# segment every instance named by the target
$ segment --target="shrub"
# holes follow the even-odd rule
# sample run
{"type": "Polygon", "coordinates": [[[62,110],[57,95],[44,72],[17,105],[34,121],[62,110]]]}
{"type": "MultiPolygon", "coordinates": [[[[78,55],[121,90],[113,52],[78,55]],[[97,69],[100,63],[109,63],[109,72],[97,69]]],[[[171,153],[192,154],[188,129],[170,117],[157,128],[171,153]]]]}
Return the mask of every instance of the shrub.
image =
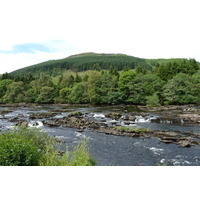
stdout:
{"type": "Polygon", "coordinates": [[[47,149],[40,162],[40,165],[43,166],[94,166],[96,165],[96,161],[90,156],[88,147],[87,146],[87,140],[83,140],[80,144],[76,146],[70,151],[69,151],[67,146],[66,150],[67,149],[65,153],[61,156],[58,156],[59,152],[59,151],[52,148],[51,149],[51,145],[47,145],[47,149]]]}
{"type": "Polygon", "coordinates": [[[10,133],[0,134],[0,165],[7,166],[34,166],[39,165],[39,161],[41,157],[42,154],[40,150],[35,144],[34,140],[29,140],[28,137],[21,137],[21,135],[14,132],[10,133]]]}
{"type": "Polygon", "coordinates": [[[36,128],[17,127],[17,128],[11,131],[7,131],[0,135],[0,165],[3,166],[84,166],[95,165],[94,159],[90,157],[89,150],[87,147],[87,141],[85,140],[80,143],[80,144],[73,148],[71,152],[67,151],[61,157],[60,153],[60,146],[53,137],[49,137],[48,134],[41,130],[36,128]]]}

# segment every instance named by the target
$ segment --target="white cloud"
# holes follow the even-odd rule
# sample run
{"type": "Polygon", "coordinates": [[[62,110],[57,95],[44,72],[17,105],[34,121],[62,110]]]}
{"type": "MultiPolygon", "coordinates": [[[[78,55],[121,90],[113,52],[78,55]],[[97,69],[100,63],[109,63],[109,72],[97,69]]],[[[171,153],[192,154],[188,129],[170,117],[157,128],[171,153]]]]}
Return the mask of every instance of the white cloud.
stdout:
{"type": "Polygon", "coordinates": [[[145,58],[174,57],[183,57],[187,58],[192,57],[200,61],[199,49],[200,43],[199,37],[200,33],[198,26],[198,21],[200,17],[198,0],[170,0],[166,1],[162,0],[103,0],[41,0],[2,0],[0,7],[0,25],[1,29],[0,42],[0,50],[6,51],[11,50],[14,46],[29,43],[46,45],[54,51],[51,53],[38,52],[34,55],[29,53],[25,54],[11,54],[7,55],[0,53],[0,73],[7,71],[11,71],[17,68],[22,67],[39,62],[51,59],[66,57],[72,54],[85,52],[122,53],[145,58]]]}

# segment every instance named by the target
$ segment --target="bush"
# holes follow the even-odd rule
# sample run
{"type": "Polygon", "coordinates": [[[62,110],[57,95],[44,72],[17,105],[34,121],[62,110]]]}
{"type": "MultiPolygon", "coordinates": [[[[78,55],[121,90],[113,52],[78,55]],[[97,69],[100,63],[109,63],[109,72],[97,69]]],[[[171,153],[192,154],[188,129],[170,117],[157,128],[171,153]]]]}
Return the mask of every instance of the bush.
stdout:
{"type": "Polygon", "coordinates": [[[41,157],[42,153],[33,140],[29,140],[28,137],[23,137],[19,134],[15,132],[11,132],[13,133],[7,133],[0,135],[0,165],[7,166],[35,166],[39,165],[39,161],[41,157]]]}
{"type": "Polygon", "coordinates": [[[95,165],[94,159],[90,157],[89,150],[87,147],[87,140],[83,141],[78,145],[70,152],[67,150],[61,157],[60,152],[60,146],[53,137],[49,137],[48,134],[41,130],[34,128],[18,127],[11,131],[7,131],[0,135],[0,165],[3,166],[88,166],[95,165]]]}

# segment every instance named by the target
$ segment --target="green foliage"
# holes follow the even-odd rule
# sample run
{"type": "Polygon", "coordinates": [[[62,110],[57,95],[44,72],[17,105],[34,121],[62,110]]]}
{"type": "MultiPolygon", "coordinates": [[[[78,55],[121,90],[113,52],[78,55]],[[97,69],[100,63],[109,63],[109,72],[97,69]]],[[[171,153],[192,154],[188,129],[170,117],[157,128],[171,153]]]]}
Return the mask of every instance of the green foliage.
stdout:
{"type": "Polygon", "coordinates": [[[159,100],[160,101],[158,96],[157,93],[155,93],[151,96],[147,96],[146,99],[147,100],[146,103],[147,106],[150,107],[160,106],[159,100]]]}
{"type": "Polygon", "coordinates": [[[95,163],[95,162],[89,155],[89,150],[87,146],[87,141],[83,141],[82,143],[74,147],[74,148],[71,153],[72,158],[69,161],[69,165],[72,166],[85,166],[94,165],[95,163]]]}
{"type": "Polygon", "coordinates": [[[26,75],[31,74],[35,76],[36,77],[38,77],[39,73],[44,72],[49,75],[54,76],[62,74],[65,70],[72,70],[77,72],[89,70],[96,70],[101,71],[99,70],[105,69],[109,70],[111,65],[119,71],[123,69],[125,65],[126,66],[132,69],[133,69],[138,65],[143,65],[148,66],[148,65],[144,59],[139,58],[122,54],[103,54],[88,53],[84,54],[81,54],[68,57],[63,59],[57,60],[53,60],[42,63],[17,70],[11,73],[13,75],[26,75]]]}
{"type": "Polygon", "coordinates": [[[88,79],[88,93],[89,101],[93,104],[97,104],[101,102],[100,98],[101,98],[99,93],[99,89],[101,86],[100,80],[100,76],[101,76],[99,72],[94,71],[92,72],[91,73],[88,79]]]}
{"type": "Polygon", "coordinates": [[[125,102],[128,98],[130,94],[130,91],[129,84],[131,84],[136,76],[136,73],[134,71],[130,70],[122,72],[119,78],[118,87],[119,85],[119,90],[121,91],[123,100],[125,100],[125,102]]]}
{"type": "Polygon", "coordinates": [[[39,165],[40,160],[42,156],[42,151],[44,151],[47,137],[42,132],[41,135],[36,135],[35,131],[22,128],[18,130],[16,129],[12,131],[8,131],[3,134],[0,134],[0,165],[7,166],[34,166],[39,165]]]}
{"type": "Polygon", "coordinates": [[[65,87],[67,88],[62,88],[59,92],[59,101],[62,103],[69,103],[69,96],[72,90],[73,89],[69,88],[65,87]]]}
{"type": "Polygon", "coordinates": [[[69,103],[73,103],[77,104],[88,103],[89,99],[87,91],[87,84],[83,82],[82,82],[75,84],[76,85],[72,88],[71,92],[68,97],[69,101],[69,103]]]}
{"type": "Polygon", "coordinates": [[[8,79],[4,79],[0,81],[0,98],[2,98],[5,94],[7,90],[7,86],[12,83],[12,80],[8,79]]]}
{"type": "Polygon", "coordinates": [[[40,89],[38,97],[37,97],[35,102],[38,103],[53,103],[54,101],[54,95],[55,97],[54,92],[54,88],[52,87],[45,86],[40,89]]]}
{"type": "Polygon", "coordinates": [[[74,76],[70,74],[71,75],[65,74],[62,76],[61,77],[59,81],[61,86],[64,87],[72,88],[75,82],[74,76]]]}
{"type": "Polygon", "coordinates": [[[114,127],[116,128],[116,130],[123,131],[127,132],[125,131],[131,132],[129,131],[139,133],[144,133],[148,131],[148,129],[146,129],[138,127],[131,127],[119,126],[114,127]]]}
{"type": "Polygon", "coordinates": [[[200,90],[200,83],[196,83],[194,79],[190,76],[186,74],[180,73],[179,73],[165,85],[163,89],[164,89],[163,94],[164,98],[171,104],[184,104],[195,103],[199,103],[200,97],[199,98],[200,90]]]}
{"type": "Polygon", "coordinates": [[[62,60],[56,61],[51,61],[44,63],[38,69],[37,66],[23,69],[27,72],[27,76],[16,73],[18,76],[11,76],[8,74],[2,75],[3,79],[0,82],[0,103],[19,103],[23,102],[32,103],[60,103],[83,104],[91,103],[92,104],[138,104],[150,106],[155,106],[173,104],[200,103],[199,91],[200,85],[200,73],[199,64],[193,59],[165,59],[151,60],[139,59],[129,56],[118,54],[114,55],[89,53],[72,56],[62,60]],[[27,69],[33,70],[37,69],[37,76],[33,77],[33,74],[28,75],[27,69]],[[75,71],[61,71],[65,69],[71,69],[75,71]],[[53,78],[57,70],[59,75],[53,78]],[[93,71],[84,71],[89,69],[93,69],[93,71]],[[43,67],[47,71],[43,72],[43,67]],[[11,77],[10,80],[5,78],[11,77]],[[123,69],[123,71],[118,71],[123,69]]]}
{"type": "Polygon", "coordinates": [[[161,88],[162,88],[164,83],[160,78],[153,74],[148,74],[144,75],[139,73],[139,74],[134,73],[136,72],[131,71],[127,71],[122,73],[119,79],[119,88],[123,95],[123,101],[126,102],[136,104],[146,104],[146,97],[149,96],[153,95],[156,92],[161,92],[161,88]]]}
{"type": "Polygon", "coordinates": [[[157,65],[156,69],[156,73],[162,80],[167,81],[173,78],[176,74],[181,73],[186,73],[190,75],[191,75],[195,73],[199,70],[199,66],[195,59],[186,60],[188,59],[184,59],[180,61],[179,61],[164,63],[166,64],[157,65]]]}
{"type": "Polygon", "coordinates": [[[82,141],[79,145],[75,146],[71,151],[67,150],[62,156],[59,154],[60,150],[60,146],[56,142],[54,138],[48,136],[48,134],[38,129],[32,129],[23,127],[19,127],[11,131],[7,131],[0,135],[0,165],[7,166],[39,166],[37,165],[44,166],[87,166],[96,164],[95,160],[90,156],[89,151],[86,140],[82,141]]]}
{"type": "Polygon", "coordinates": [[[26,102],[25,87],[24,83],[21,81],[19,82],[14,82],[10,83],[7,87],[7,90],[3,98],[4,101],[6,102],[13,103],[17,103],[26,102]]]}

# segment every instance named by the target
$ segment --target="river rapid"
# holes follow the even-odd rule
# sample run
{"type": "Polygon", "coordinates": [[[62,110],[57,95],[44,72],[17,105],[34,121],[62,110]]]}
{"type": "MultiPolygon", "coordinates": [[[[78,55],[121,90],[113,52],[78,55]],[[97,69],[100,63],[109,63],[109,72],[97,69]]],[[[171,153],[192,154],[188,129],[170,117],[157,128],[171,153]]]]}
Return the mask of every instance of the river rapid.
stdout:
{"type": "Polygon", "coordinates": [[[31,113],[49,113],[53,112],[57,114],[52,117],[55,118],[61,118],[68,115],[73,112],[81,112],[87,115],[90,120],[101,123],[106,123],[112,126],[133,126],[151,129],[151,130],[170,131],[188,132],[200,133],[200,125],[198,124],[172,123],[171,121],[167,120],[161,122],[153,122],[162,115],[162,112],[145,111],[138,107],[118,106],[103,106],[99,107],[87,106],[75,106],[53,105],[48,105],[42,106],[35,106],[31,107],[27,106],[7,106],[0,107],[0,130],[2,131],[13,128],[16,124],[15,119],[22,119],[28,121],[28,126],[37,127],[43,129],[51,136],[53,136],[66,142],[63,146],[63,151],[67,143],[70,148],[77,144],[83,139],[87,138],[91,156],[96,160],[98,166],[155,166],[159,165],[182,166],[200,166],[200,145],[195,145],[189,148],[184,148],[174,144],[168,144],[161,142],[157,137],[138,137],[136,138],[124,136],[117,136],[101,133],[87,129],[81,131],[75,128],[59,127],[53,127],[45,126],[42,121],[46,119],[30,119],[31,113]],[[106,113],[119,112],[123,115],[120,119],[116,120],[111,119],[105,116],[106,113]],[[125,116],[134,112],[135,120],[127,124],[124,120],[125,116]],[[1,111],[6,111],[5,113],[1,111]]]}

